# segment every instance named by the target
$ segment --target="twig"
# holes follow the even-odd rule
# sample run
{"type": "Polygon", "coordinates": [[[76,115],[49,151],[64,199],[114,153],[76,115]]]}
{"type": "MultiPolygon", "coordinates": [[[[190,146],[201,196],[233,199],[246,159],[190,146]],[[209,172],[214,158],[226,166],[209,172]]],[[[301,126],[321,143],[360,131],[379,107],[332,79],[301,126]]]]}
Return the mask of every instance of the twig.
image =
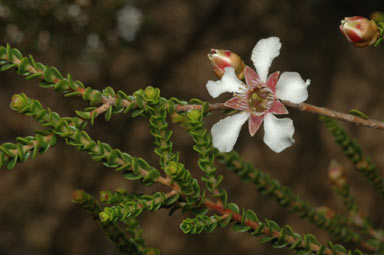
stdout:
{"type": "MultiPolygon", "coordinates": [[[[364,119],[351,114],[349,114],[333,110],[324,107],[320,107],[309,104],[303,103],[298,104],[287,101],[282,101],[285,106],[312,113],[333,118],[334,119],[340,120],[353,123],[357,125],[378,129],[384,130],[384,122],[379,121],[371,119],[364,119]]],[[[193,109],[201,109],[202,105],[179,105],[176,107],[176,111],[189,111],[193,109]]],[[[223,105],[225,103],[217,103],[215,104],[209,104],[209,111],[232,109],[223,105]]]]}

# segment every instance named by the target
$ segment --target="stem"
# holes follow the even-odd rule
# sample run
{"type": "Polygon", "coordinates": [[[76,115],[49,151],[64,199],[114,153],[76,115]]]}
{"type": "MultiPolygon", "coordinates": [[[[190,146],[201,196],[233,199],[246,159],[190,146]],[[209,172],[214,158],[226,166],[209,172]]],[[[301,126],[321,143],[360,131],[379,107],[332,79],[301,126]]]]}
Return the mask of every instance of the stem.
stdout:
{"type": "MultiPolygon", "coordinates": [[[[229,209],[225,209],[221,204],[215,203],[209,200],[210,199],[205,199],[204,203],[206,207],[211,209],[211,210],[224,216],[227,215],[232,215],[232,220],[233,220],[240,223],[242,222],[242,215],[234,212],[229,209]]],[[[262,232],[266,235],[271,236],[278,238],[280,238],[281,233],[278,231],[271,231],[266,227],[264,227],[262,232]]],[[[255,230],[259,228],[260,224],[254,221],[247,220],[243,224],[250,227],[255,230]]],[[[320,245],[315,244],[311,243],[309,248],[314,252],[318,252],[320,249],[320,245]]],[[[294,244],[297,240],[293,237],[288,235],[285,241],[289,243],[290,244],[294,244]]],[[[327,248],[326,247],[323,253],[323,254],[328,255],[334,255],[334,254],[331,249],[327,248]]],[[[304,240],[300,243],[300,247],[306,248],[306,244],[304,240]]],[[[336,254],[339,255],[344,255],[346,254],[340,252],[336,254]]]]}
{"type": "MultiPolygon", "coordinates": [[[[357,125],[378,129],[384,130],[384,122],[379,121],[371,119],[365,119],[358,117],[354,115],[341,112],[329,109],[324,107],[320,107],[309,104],[303,103],[298,104],[287,101],[281,101],[286,106],[297,109],[301,111],[304,111],[324,116],[330,117],[334,119],[340,120],[353,123],[357,125]]],[[[189,111],[193,109],[201,109],[202,105],[179,105],[176,107],[176,111],[189,111]]],[[[214,104],[209,104],[209,111],[219,110],[223,110],[232,109],[221,103],[214,104]]]]}
{"type": "Polygon", "coordinates": [[[357,125],[384,130],[384,123],[381,121],[379,121],[371,119],[364,119],[351,114],[348,114],[332,110],[327,108],[321,107],[316,106],[304,103],[297,104],[287,101],[283,101],[283,104],[290,107],[295,108],[301,111],[306,111],[308,112],[333,118],[334,119],[340,120],[353,123],[357,125]]]}

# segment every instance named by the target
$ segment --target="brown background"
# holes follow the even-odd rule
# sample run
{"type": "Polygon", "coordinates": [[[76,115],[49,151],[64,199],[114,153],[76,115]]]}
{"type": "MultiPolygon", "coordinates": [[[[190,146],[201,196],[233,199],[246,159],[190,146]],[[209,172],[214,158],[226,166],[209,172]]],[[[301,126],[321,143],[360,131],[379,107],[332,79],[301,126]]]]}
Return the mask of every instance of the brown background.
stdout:
{"type": "MultiPolygon", "coordinates": [[[[12,43],[5,33],[5,28],[10,22],[18,24],[18,18],[0,19],[1,43],[10,42],[26,55],[32,53],[37,61],[55,66],[64,74],[68,73],[88,86],[101,89],[107,85],[130,94],[149,85],[161,88],[161,95],[168,98],[173,96],[186,100],[194,97],[213,102],[222,102],[226,96],[212,101],[205,88],[206,81],[214,78],[206,56],[210,48],[230,49],[242,56],[246,63],[251,64],[249,57],[253,47],[259,39],[271,36],[279,36],[282,42],[281,54],[273,63],[270,71],[297,71],[305,78],[311,78],[308,103],[346,112],[355,107],[378,121],[383,119],[384,91],[382,64],[384,53],[383,47],[360,49],[352,47],[339,32],[338,25],[343,17],[356,15],[369,16],[371,12],[384,8],[380,1],[368,1],[359,5],[344,1],[284,1],[242,1],[186,0],[170,1],[139,0],[131,3],[143,13],[145,20],[134,42],[114,45],[106,43],[103,53],[93,58],[84,57],[85,41],[81,34],[73,32],[70,23],[59,24],[48,20],[51,14],[29,9],[47,21],[45,29],[58,36],[63,35],[61,41],[53,41],[42,51],[30,46],[40,30],[38,26],[26,32],[29,36],[24,42],[12,43]]],[[[123,187],[131,191],[149,194],[160,187],[143,188],[140,183],[125,181],[121,175],[91,160],[88,155],[65,145],[64,140],[59,140],[56,146],[34,160],[29,160],[10,171],[3,167],[0,177],[0,254],[117,254],[115,250],[89,215],[79,207],[71,203],[71,194],[74,189],[81,188],[96,196],[100,190],[123,187]]],[[[340,213],[346,213],[339,199],[332,193],[327,176],[327,168],[331,159],[336,159],[344,165],[359,203],[367,215],[372,216],[375,222],[382,223],[383,205],[365,179],[359,177],[316,116],[290,109],[290,114],[296,128],[294,146],[279,154],[273,152],[262,142],[263,130],[251,139],[244,128],[235,147],[243,157],[293,189],[298,194],[315,206],[328,205],[340,213]]],[[[178,227],[184,217],[178,213],[171,218],[164,209],[154,213],[144,213],[140,216],[148,246],[160,248],[163,254],[287,254],[288,250],[276,250],[246,234],[218,228],[213,233],[186,237],[178,227]]],[[[30,118],[11,111],[8,106],[12,94],[24,92],[64,116],[73,116],[75,111],[88,106],[78,98],[65,98],[59,93],[39,88],[37,80],[26,82],[13,71],[0,73],[0,143],[14,142],[16,137],[31,135],[40,126],[30,118]]],[[[135,156],[140,156],[157,165],[147,121],[141,118],[132,120],[128,115],[115,115],[109,124],[99,117],[94,128],[88,128],[90,135],[135,156]]],[[[225,178],[223,185],[227,190],[231,201],[236,201],[240,207],[251,208],[262,218],[273,219],[281,225],[289,224],[298,233],[314,232],[323,243],[329,240],[329,235],[263,197],[249,184],[244,184],[233,174],[219,167],[225,178]]],[[[371,156],[380,170],[384,166],[383,147],[384,132],[342,123],[347,130],[358,140],[365,152],[371,156]]],[[[192,139],[179,127],[173,125],[175,149],[181,152],[180,158],[196,177],[200,175],[196,162],[197,157],[192,148],[192,139]]],[[[111,17],[90,17],[88,30],[94,31],[111,17]]],[[[205,121],[208,129],[221,115],[214,114],[205,121]]],[[[107,13],[108,6],[120,1],[105,1],[107,13]]]]}

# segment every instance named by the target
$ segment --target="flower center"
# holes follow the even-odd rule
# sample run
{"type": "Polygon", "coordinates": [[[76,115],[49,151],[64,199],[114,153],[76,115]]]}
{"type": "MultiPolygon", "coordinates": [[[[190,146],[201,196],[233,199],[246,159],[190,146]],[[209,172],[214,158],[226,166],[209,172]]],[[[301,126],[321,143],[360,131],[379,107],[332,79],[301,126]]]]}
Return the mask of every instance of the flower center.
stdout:
{"type": "Polygon", "coordinates": [[[252,90],[248,99],[248,103],[251,109],[257,114],[262,114],[268,111],[272,105],[274,100],[274,96],[272,91],[266,87],[257,87],[252,90]]]}

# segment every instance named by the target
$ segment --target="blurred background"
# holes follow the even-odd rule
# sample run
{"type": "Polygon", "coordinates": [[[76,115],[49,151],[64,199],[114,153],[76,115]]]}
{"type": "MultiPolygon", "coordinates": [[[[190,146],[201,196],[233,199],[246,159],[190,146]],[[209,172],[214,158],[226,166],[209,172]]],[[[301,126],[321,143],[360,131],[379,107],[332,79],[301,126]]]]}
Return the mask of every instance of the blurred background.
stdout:
{"type": "MultiPolygon", "coordinates": [[[[24,55],[32,54],[38,62],[57,67],[63,74],[69,73],[87,86],[99,89],[109,86],[130,94],[149,85],[160,88],[162,96],[187,100],[194,97],[213,102],[222,102],[228,98],[224,95],[213,101],[204,87],[207,81],[215,78],[206,55],[211,48],[227,49],[238,53],[249,66],[251,50],[259,39],[274,36],[280,37],[282,44],[281,54],[272,64],[271,71],[297,71],[306,79],[311,79],[308,103],[345,112],[355,108],[378,120],[384,120],[384,73],[381,66],[384,55],[383,47],[359,49],[349,44],[337,27],[345,16],[368,16],[374,11],[383,10],[383,1],[348,1],[302,0],[292,1],[166,0],[107,0],[103,1],[85,0],[66,1],[58,0],[0,0],[0,43],[19,48],[24,55]]],[[[71,202],[72,191],[81,188],[97,197],[100,190],[122,188],[132,192],[150,194],[161,187],[144,188],[140,183],[124,180],[120,174],[95,162],[86,154],[65,145],[64,140],[59,140],[56,146],[37,158],[18,165],[11,172],[4,168],[0,172],[0,254],[113,254],[117,253],[97,225],[85,211],[71,202]]],[[[290,187],[314,206],[329,206],[339,213],[346,213],[341,202],[331,189],[326,170],[332,158],[343,164],[360,206],[378,224],[382,224],[383,207],[367,181],[359,176],[315,115],[289,108],[296,129],[294,146],[276,155],[263,142],[262,129],[252,139],[244,127],[235,147],[244,158],[290,187]]],[[[246,234],[218,228],[212,233],[186,237],[178,227],[184,216],[178,212],[171,218],[165,209],[153,213],[143,213],[140,218],[148,246],[159,248],[163,254],[240,254],[287,254],[287,250],[276,250],[246,234]]],[[[0,73],[0,143],[14,142],[17,136],[28,136],[41,127],[31,118],[18,114],[9,109],[10,98],[15,93],[25,92],[29,96],[37,99],[63,116],[74,116],[74,110],[85,109],[88,105],[79,98],[64,98],[62,94],[38,87],[38,80],[26,81],[12,70],[0,73]]],[[[127,115],[115,115],[108,124],[101,116],[89,130],[91,136],[133,155],[142,157],[158,167],[158,160],[153,152],[153,139],[150,135],[147,121],[142,118],[132,119],[127,115]]],[[[243,184],[237,177],[218,164],[220,173],[226,177],[222,186],[227,189],[230,201],[235,201],[239,206],[254,209],[261,219],[269,218],[282,225],[290,224],[300,234],[312,232],[324,243],[331,239],[329,235],[263,197],[249,184],[243,184]]],[[[377,165],[381,172],[384,165],[383,148],[384,132],[342,123],[377,165]]],[[[200,174],[191,137],[180,127],[172,125],[175,149],[181,152],[180,158],[197,178],[200,174]]],[[[206,121],[207,129],[223,115],[215,112],[206,121]]]]}

